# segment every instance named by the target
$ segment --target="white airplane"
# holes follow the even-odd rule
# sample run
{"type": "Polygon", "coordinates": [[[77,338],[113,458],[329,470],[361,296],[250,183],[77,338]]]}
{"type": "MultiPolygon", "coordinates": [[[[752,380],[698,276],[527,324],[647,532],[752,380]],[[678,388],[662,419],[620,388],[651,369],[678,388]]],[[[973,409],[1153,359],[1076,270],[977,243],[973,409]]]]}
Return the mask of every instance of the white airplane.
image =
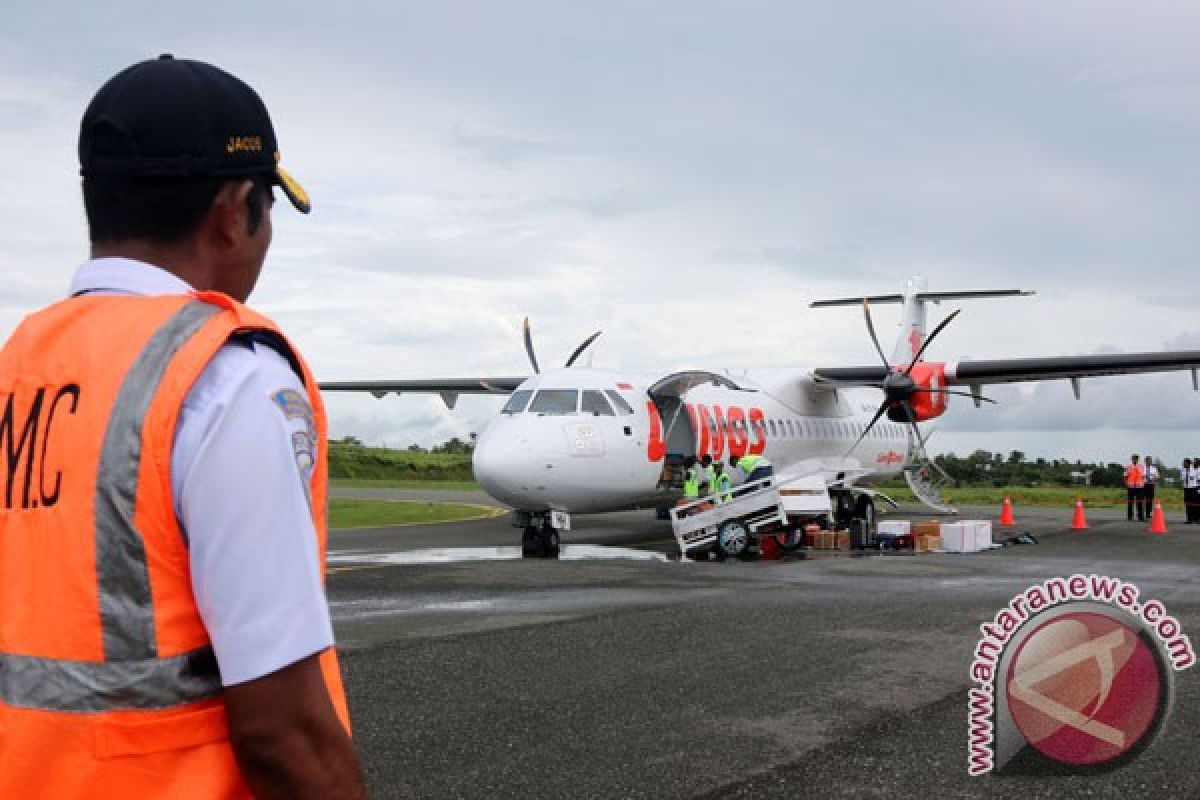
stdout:
{"type": "Polygon", "coordinates": [[[736,375],[697,370],[654,376],[573,366],[600,332],[583,341],[561,369],[539,370],[526,320],[525,345],[535,375],[528,377],[329,382],[319,384],[326,391],[367,391],[378,397],[394,392],[435,392],[452,408],[462,393],[511,393],[507,403],[479,435],[473,455],[474,475],[487,494],[514,508],[513,525],[524,529],[525,552],[556,553],[560,529],[570,530],[570,514],[671,506],[682,493],[682,462],[687,456],[763,454],[778,472],[791,477],[822,476],[841,513],[873,518],[876,492],[862,483],[902,473],[918,498],[935,510],[947,511],[938,491],[950,481],[925,453],[925,438],[917,424],[944,414],[950,394],[971,397],[977,407],[989,400],[980,394],[983,385],[1009,382],[1068,379],[1078,399],[1082,377],[1191,369],[1193,388],[1198,389],[1199,351],[953,362],[925,362],[924,351],[959,311],[953,312],[926,336],[926,304],[950,300],[1031,295],[1019,289],[929,293],[923,277],[910,278],[901,294],[838,299],[811,303],[812,307],[863,306],[868,331],[882,363],[875,366],[751,371],[736,375]],[[869,304],[903,303],[901,331],[890,359],[884,355],[873,326],[869,304]]]}

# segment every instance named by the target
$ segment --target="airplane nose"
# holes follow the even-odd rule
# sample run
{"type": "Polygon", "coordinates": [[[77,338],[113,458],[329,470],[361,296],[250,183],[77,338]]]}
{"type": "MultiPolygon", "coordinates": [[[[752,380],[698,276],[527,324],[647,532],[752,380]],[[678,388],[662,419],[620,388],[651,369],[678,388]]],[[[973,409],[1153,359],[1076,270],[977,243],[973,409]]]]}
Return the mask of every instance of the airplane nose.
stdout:
{"type": "Polygon", "coordinates": [[[472,461],[473,470],[476,480],[489,495],[516,508],[527,508],[528,504],[523,496],[524,493],[517,484],[517,477],[522,474],[521,465],[524,458],[525,448],[511,436],[500,436],[486,432],[477,439],[472,461]]]}

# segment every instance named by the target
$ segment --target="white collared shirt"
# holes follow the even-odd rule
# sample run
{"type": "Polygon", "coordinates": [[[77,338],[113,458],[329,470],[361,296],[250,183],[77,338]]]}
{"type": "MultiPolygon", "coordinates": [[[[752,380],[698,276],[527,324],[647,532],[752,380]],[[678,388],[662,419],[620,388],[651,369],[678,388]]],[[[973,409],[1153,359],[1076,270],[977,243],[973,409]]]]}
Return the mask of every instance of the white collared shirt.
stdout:
{"type": "MultiPolygon", "coordinates": [[[[226,343],[201,374],[183,402],[175,434],[171,477],[175,512],[187,539],[194,595],[218,660],[223,684],[227,686],[262,677],[333,645],[333,634],[321,579],[315,532],[305,489],[321,442],[312,442],[309,458],[303,460],[299,443],[307,434],[306,420],[288,417],[273,398],[281,389],[306,394],[301,382],[284,357],[269,347],[240,342],[226,343]]],[[[148,264],[123,258],[104,258],[84,263],[75,274],[69,293],[157,295],[189,293],[193,288],[172,274],[148,264]]]]}
{"type": "Polygon", "coordinates": [[[1153,464],[1145,464],[1143,468],[1144,470],[1144,479],[1147,484],[1156,484],[1159,477],[1159,473],[1157,467],[1153,464]]]}

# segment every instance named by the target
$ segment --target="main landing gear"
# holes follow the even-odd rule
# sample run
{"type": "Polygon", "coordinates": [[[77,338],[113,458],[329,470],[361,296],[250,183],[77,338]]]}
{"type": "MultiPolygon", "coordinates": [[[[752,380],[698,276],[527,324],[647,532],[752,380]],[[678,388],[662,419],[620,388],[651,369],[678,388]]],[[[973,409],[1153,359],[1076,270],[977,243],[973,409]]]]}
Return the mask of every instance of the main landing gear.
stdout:
{"type": "Polygon", "coordinates": [[[523,527],[522,544],[522,555],[526,558],[557,558],[560,552],[560,534],[551,524],[549,512],[515,512],[514,526],[523,527]]]}

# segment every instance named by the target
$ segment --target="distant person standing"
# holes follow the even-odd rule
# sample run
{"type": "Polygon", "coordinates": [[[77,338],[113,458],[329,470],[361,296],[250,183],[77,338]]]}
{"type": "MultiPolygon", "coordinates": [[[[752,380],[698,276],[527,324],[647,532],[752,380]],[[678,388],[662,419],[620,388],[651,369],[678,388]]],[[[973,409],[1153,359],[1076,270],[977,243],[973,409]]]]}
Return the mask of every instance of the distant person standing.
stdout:
{"type": "Polygon", "coordinates": [[[1200,511],[1198,507],[1198,489],[1200,489],[1200,464],[1194,466],[1195,462],[1189,458],[1185,458],[1182,463],[1181,476],[1183,481],[1184,491],[1185,519],[1186,524],[1192,524],[1196,522],[1200,511]]]}
{"type": "Polygon", "coordinates": [[[1132,454],[1130,463],[1126,465],[1124,472],[1124,479],[1127,490],[1127,519],[1132,522],[1134,518],[1135,505],[1138,521],[1145,521],[1145,517],[1142,493],[1144,486],[1144,472],[1138,454],[1132,454]]]}
{"type": "Polygon", "coordinates": [[[1159,472],[1151,456],[1147,455],[1144,460],[1143,473],[1144,484],[1142,494],[1143,505],[1145,517],[1149,519],[1153,510],[1156,485],[1159,478],[1159,472]]]}

